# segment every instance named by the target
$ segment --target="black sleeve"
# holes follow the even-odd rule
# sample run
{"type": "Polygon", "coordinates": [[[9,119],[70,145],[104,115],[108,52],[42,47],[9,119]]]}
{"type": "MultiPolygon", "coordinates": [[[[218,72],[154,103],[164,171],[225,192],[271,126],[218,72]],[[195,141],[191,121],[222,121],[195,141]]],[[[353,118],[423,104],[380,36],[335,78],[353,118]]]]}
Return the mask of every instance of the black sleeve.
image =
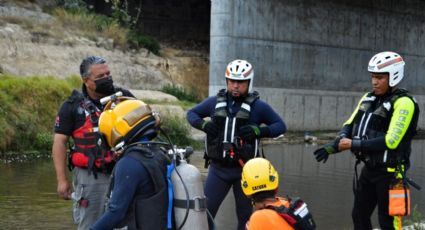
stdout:
{"type": "Polygon", "coordinates": [[[358,151],[363,152],[361,151],[374,152],[384,151],[387,149],[385,141],[385,136],[380,136],[382,137],[372,138],[374,139],[362,140],[354,139],[353,141],[351,150],[354,151],[358,151]]]}
{"type": "Polygon", "coordinates": [[[352,125],[345,125],[338,134],[339,137],[342,137],[351,138],[352,129],[352,125]]]}
{"type": "Polygon", "coordinates": [[[71,136],[75,126],[75,115],[73,111],[73,108],[72,103],[67,102],[63,103],[59,110],[59,111],[56,117],[54,129],[54,132],[59,134],[63,134],[69,136],[71,136]]]}
{"type": "Polygon", "coordinates": [[[200,130],[202,130],[202,125],[204,121],[203,119],[206,117],[211,117],[215,110],[215,105],[217,100],[217,96],[211,96],[206,99],[188,111],[186,115],[187,120],[191,126],[192,126],[200,130]]]}
{"type": "Polygon", "coordinates": [[[385,141],[385,136],[380,136],[382,137],[379,137],[367,140],[362,140],[362,144],[361,142],[363,152],[364,151],[383,151],[387,150],[386,144],[385,141]]]}

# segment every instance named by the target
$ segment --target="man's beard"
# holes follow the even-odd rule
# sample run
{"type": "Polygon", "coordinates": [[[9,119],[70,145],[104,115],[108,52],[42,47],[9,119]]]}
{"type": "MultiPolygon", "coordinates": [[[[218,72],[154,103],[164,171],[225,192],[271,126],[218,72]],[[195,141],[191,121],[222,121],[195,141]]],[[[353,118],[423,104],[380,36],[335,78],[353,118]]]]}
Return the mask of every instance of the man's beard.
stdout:
{"type": "Polygon", "coordinates": [[[233,96],[233,93],[229,92],[229,96],[236,102],[243,102],[245,99],[247,95],[247,93],[244,94],[240,93],[239,92],[239,96],[233,96]]]}

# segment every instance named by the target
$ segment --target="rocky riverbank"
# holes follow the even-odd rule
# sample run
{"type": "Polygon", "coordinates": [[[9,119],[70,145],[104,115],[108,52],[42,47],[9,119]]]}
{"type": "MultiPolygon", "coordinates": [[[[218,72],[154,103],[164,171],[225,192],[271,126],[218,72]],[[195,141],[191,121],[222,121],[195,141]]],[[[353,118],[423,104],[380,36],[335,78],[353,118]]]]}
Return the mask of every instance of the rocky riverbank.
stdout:
{"type": "Polygon", "coordinates": [[[154,54],[143,48],[126,50],[116,48],[112,39],[98,35],[94,39],[77,35],[76,31],[65,28],[62,31],[58,30],[58,20],[52,15],[43,11],[39,5],[34,3],[19,4],[20,1],[0,1],[0,74],[7,74],[19,76],[53,76],[63,78],[73,75],[79,75],[78,68],[82,58],[91,55],[99,55],[107,58],[115,83],[125,87],[135,89],[158,90],[169,84],[191,88],[196,88],[206,96],[208,87],[208,50],[195,46],[175,47],[171,44],[162,43],[159,55],[154,54]]]}

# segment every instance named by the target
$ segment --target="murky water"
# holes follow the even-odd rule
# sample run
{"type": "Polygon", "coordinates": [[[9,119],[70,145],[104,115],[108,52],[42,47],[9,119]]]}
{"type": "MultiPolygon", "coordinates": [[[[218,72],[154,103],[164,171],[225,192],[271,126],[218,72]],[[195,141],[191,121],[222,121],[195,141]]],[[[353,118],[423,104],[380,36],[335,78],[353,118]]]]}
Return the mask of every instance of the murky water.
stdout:
{"type": "Polygon", "coordinates": [[[57,198],[56,191],[56,179],[51,158],[41,160],[33,160],[29,162],[6,164],[0,163],[0,229],[73,229],[74,227],[71,221],[71,205],[70,201],[64,201],[57,198]]]}
{"type": "MultiPolygon", "coordinates": [[[[321,163],[317,163],[312,153],[318,146],[300,144],[302,145],[268,145],[264,147],[266,156],[273,164],[279,172],[280,178],[279,195],[289,195],[301,197],[307,203],[319,229],[333,229],[337,230],[346,229],[352,229],[351,211],[353,200],[352,184],[353,180],[355,160],[351,153],[347,151],[331,156],[325,164],[321,163]]],[[[417,209],[425,219],[425,156],[424,152],[425,146],[425,140],[414,140],[412,145],[411,168],[408,172],[408,176],[424,188],[420,191],[411,188],[412,201],[411,206],[417,205],[417,209]]],[[[232,194],[230,192],[217,216],[216,220],[220,229],[235,229],[237,220],[235,214],[232,194]]],[[[377,228],[379,227],[376,216],[374,216],[373,226],[377,228]]]]}
{"type": "MultiPolygon", "coordinates": [[[[351,210],[353,198],[352,191],[352,183],[354,160],[349,152],[344,152],[330,157],[326,164],[317,163],[312,154],[316,146],[300,144],[294,145],[285,145],[270,145],[264,146],[266,157],[273,162],[280,175],[281,179],[279,190],[280,195],[288,194],[295,196],[299,196],[307,202],[317,223],[319,229],[351,229],[351,210]]],[[[58,199],[56,193],[56,179],[51,159],[41,159],[28,162],[7,164],[0,163],[0,229],[76,229],[71,220],[71,202],[58,199]]],[[[423,151],[425,144],[425,140],[415,140],[413,144],[412,165],[408,175],[425,188],[425,155],[423,151]]],[[[230,192],[216,217],[217,229],[222,230],[235,229],[236,221],[233,198],[230,192]]],[[[425,214],[425,192],[412,189],[412,204],[416,204],[420,213],[425,214]]],[[[201,156],[194,156],[191,162],[197,165],[202,165],[201,156]]]]}

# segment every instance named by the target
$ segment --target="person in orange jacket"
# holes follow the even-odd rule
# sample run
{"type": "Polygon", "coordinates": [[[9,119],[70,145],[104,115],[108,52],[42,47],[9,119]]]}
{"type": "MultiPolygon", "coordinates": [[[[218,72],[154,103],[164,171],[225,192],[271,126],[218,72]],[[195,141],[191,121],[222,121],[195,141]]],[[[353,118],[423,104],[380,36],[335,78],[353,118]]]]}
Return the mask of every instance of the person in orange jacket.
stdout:
{"type": "Polygon", "coordinates": [[[242,189],[245,195],[251,198],[255,210],[246,224],[246,230],[281,230],[304,229],[315,229],[315,224],[310,213],[309,213],[305,203],[298,199],[294,199],[278,197],[276,195],[279,183],[279,176],[272,164],[267,160],[263,158],[255,158],[248,161],[243,167],[241,183],[242,189]]]}

